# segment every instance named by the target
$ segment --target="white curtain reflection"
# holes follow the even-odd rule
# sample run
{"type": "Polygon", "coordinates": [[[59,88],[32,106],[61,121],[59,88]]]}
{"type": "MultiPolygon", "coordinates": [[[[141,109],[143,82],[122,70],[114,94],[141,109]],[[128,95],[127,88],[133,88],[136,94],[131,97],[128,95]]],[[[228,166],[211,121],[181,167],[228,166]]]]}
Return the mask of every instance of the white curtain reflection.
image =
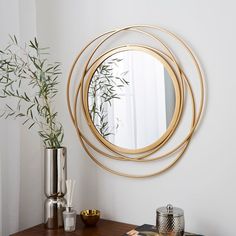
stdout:
{"type": "MultiPolygon", "coordinates": [[[[115,132],[115,135],[110,135],[107,139],[118,146],[130,148],[140,148],[148,145],[152,143],[164,134],[168,126],[169,120],[166,108],[168,107],[166,103],[166,85],[165,80],[171,78],[165,78],[166,75],[164,67],[162,63],[148,54],[138,51],[126,51],[115,55],[112,57],[122,59],[118,67],[113,65],[113,71],[114,75],[118,75],[122,71],[127,71],[126,79],[131,83],[123,88],[121,92],[117,88],[117,92],[121,98],[113,100],[111,108],[108,111],[108,120],[109,124],[115,127],[118,121],[118,127],[115,132]]],[[[171,88],[172,92],[168,91],[169,94],[173,94],[173,88],[171,88]]],[[[173,111],[169,111],[169,116],[173,114],[173,111]]],[[[173,97],[168,102],[173,103],[173,97]]],[[[172,82],[170,84],[172,87],[172,82]]]]}

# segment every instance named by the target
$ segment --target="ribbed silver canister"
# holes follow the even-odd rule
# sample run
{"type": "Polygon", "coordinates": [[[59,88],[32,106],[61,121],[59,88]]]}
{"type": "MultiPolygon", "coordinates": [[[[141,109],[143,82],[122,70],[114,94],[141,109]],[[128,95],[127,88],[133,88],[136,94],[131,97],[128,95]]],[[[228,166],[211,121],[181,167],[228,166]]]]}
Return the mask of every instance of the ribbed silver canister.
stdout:
{"type": "Polygon", "coordinates": [[[156,210],[156,224],[157,232],[158,232],[160,236],[183,236],[184,234],[184,229],[185,225],[184,218],[184,212],[182,209],[174,207],[170,204],[169,204],[165,207],[161,207],[156,210]]]}

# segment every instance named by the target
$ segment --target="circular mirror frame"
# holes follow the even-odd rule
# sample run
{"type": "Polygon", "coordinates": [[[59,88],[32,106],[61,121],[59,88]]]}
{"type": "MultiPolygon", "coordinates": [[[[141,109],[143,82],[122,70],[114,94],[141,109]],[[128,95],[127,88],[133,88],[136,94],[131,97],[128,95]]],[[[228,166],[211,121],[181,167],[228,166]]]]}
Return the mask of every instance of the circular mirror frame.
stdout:
{"type": "Polygon", "coordinates": [[[157,147],[164,142],[168,141],[168,139],[172,136],[170,135],[177,126],[178,116],[180,113],[181,106],[180,101],[180,89],[178,80],[172,68],[166,60],[156,52],[154,48],[149,48],[142,46],[132,45],[124,46],[113,49],[106,53],[100,56],[92,66],[85,84],[84,96],[83,100],[84,104],[86,119],[91,130],[95,135],[98,141],[99,141],[104,145],[110,149],[120,153],[129,154],[139,154],[143,153],[148,152],[154,148],[157,147]],[[142,148],[135,149],[131,149],[125,148],[115,145],[104,138],[98,131],[92,122],[88,107],[88,94],[89,86],[94,74],[99,66],[107,59],[111,56],[116,55],[114,54],[125,51],[141,51],[146,53],[152,56],[161,62],[164,66],[170,76],[171,80],[172,80],[175,92],[175,106],[174,113],[172,117],[171,121],[167,129],[164,134],[153,143],[142,148]]]}
{"type": "MultiPolygon", "coordinates": [[[[157,26],[143,25],[127,26],[120,29],[107,32],[97,37],[88,44],[84,48],[75,59],[69,73],[67,85],[67,99],[68,109],[79,139],[83,147],[91,159],[102,168],[114,174],[127,177],[136,178],[142,178],[155,176],[160,174],[171,168],[178,161],[185,151],[189,144],[194,132],[198,126],[202,116],[205,100],[205,80],[203,72],[197,58],[192,50],[185,41],[175,34],[163,28],[157,26]],[[144,150],[139,150],[138,153],[125,150],[121,150],[113,145],[109,145],[96,134],[95,133],[93,127],[91,130],[97,140],[104,145],[105,151],[91,142],[81,130],[81,125],[78,119],[78,100],[80,95],[82,110],[90,127],[91,127],[91,123],[88,118],[88,114],[86,114],[87,105],[86,92],[88,85],[84,86],[89,73],[91,79],[92,70],[95,70],[97,64],[101,63],[102,58],[118,49],[119,48],[112,49],[104,53],[96,59],[89,65],[98,49],[107,41],[114,36],[123,32],[137,32],[152,39],[161,45],[163,49],[163,51],[149,47],[145,45],[139,46],[159,55],[170,67],[176,76],[178,83],[179,93],[178,100],[180,105],[178,115],[175,114],[175,123],[170,132],[163,141],[158,142],[144,150]],[[137,162],[151,162],[177,154],[176,157],[167,165],[163,168],[154,172],[146,174],[131,174],[119,171],[116,170],[107,166],[97,159],[94,152],[99,154],[106,158],[120,161],[137,162]],[[187,53],[190,58],[190,62],[195,66],[200,85],[200,89],[198,101],[198,109],[195,94],[195,93],[188,78],[173,52],[159,36],[158,34],[150,33],[149,29],[163,33],[176,41],[187,53]],[[192,118],[190,127],[188,133],[180,143],[175,147],[163,154],[150,158],[150,156],[156,154],[160,149],[169,139],[176,129],[181,118],[184,105],[185,93],[188,93],[191,101],[192,109],[192,118]],[[80,78],[76,88],[75,95],[73,95],[74,101],[71,97],[71,87],[73,76],[77,63],[85,53],[86,50],[94,44],[94,43],[100,40],[93,50],[85,64],[81,78],[80,78]]],[[[124,45],[121,47],[129,47],[129,45],[124,45]]],[[[130,47],[135,47],[138,45],[134,45],[130,47]]]]}

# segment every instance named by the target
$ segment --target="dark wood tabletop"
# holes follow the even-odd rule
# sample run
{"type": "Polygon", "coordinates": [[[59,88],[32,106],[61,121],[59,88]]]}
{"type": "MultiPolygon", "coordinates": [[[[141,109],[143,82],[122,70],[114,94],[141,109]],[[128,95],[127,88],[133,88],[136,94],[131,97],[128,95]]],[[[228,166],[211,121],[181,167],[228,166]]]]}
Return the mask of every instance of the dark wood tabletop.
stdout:
{"type": "Polygon", "coordinates": [[[85,227],[83,223],[81,221],[79,216],[77,216],[77,222],[76,231],[68,233],[64,232],[64,230],[63,229],[55,230],[46,230],[43,224],[38,225],[28,229],[11,235],[12,236],[121,236],[132,229],[133,229],[137,226],[118,222],[107,220],[100,219],[96,227],[85,227]]]}

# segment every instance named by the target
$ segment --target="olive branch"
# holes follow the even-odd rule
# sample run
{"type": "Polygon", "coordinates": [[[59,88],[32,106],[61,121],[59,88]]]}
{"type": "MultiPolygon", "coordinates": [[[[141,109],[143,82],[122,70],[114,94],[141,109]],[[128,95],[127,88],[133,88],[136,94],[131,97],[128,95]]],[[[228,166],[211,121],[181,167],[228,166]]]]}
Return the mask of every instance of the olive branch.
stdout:
{"type": "Polygon", "coordinates": [[[6,103],[0,114],[0,117],[9,118],[18,118],[22,120],[22,124],[27,126],[30,130],[33,126],[38,125],[39,129],[38,133],[43,141],[45,146],[51,148],[57,148],[61,146],[64,135],[62,125],[56,121],[57,114],[52,107],[52,103],[58,91],[57,88],[59,75],[61,74],[60,65],[58,62],[50,63],[46,57],[48,54],[48,48],[40,48],[36,38],[22,47],[15,36],[10,36],[10,41],[7,46],[7,47],[0,51],[0,99],[8,99],[8,102],[12,100],[15,101],[14,105],[11,103],[6,103]]]}

